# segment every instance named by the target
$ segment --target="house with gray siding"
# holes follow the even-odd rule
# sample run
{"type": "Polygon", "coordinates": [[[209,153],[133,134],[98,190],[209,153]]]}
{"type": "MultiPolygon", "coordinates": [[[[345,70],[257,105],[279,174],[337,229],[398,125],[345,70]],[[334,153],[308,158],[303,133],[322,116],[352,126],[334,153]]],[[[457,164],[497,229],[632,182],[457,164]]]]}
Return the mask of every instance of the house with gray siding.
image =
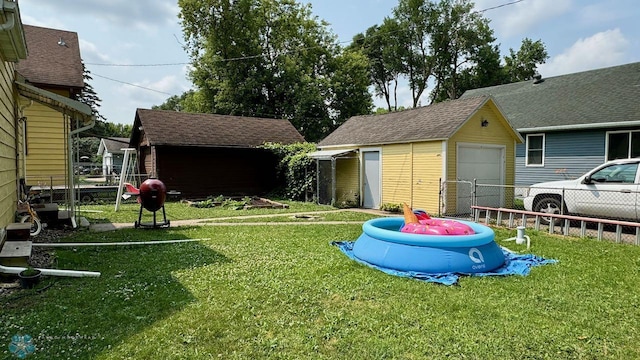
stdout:
{"type": "Polygon", "coordinates": [[[103,138],[101,139],[97,154],[102,157],[102,175],[107,176],[114,174],[120,174],[122,169],[124,153],[124,148],[128,148],[129,144],[129,138],[124,138],[115,137],[111,138],[103,138]]]}
{"type": "Polygon", "coordinates": [[[534,80],[470,90],[464,93],[462,99],[482,95],[491,95],[516,130],[521,134],[525,141],[516,147],[516,172],[515,185],[529,185],[540,182],[576,178],[596,166],[606,161],[623,158],[640,157],[640,62],[547,78],[538,77],[534,80]]]}

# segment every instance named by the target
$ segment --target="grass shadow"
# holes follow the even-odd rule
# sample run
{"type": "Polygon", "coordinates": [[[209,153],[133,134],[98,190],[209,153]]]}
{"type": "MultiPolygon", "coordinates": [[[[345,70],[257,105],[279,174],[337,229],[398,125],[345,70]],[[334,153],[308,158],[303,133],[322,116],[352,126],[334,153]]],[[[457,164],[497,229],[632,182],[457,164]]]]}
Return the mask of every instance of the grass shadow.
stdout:
{"type": "MultiPolygon", "coordinates": [[[[4,299],[0,312],[0,321],[4,325],[0,335],[8,343],[14,334],[30,334],[37,349],[34,358],[90,358],[138,333],[147,327],[180,311],[195,301],[194,296],[173,276],[175,272],[186,271],[229,262],[229,259],[202,243],[201,242],[140,246],[94,247],[63,248],[55,251],[59,269],[67,269],[99,271],[102,275],[98,278],[77,278],[47,277],[35,290],[25,291],[4,299]]],[[[192,238],[188,227],[178,230],[139,230],[129,229],[116,232],[80,234],[64,240],[115,242],[143,240],[182,239],[192,238]]]]}

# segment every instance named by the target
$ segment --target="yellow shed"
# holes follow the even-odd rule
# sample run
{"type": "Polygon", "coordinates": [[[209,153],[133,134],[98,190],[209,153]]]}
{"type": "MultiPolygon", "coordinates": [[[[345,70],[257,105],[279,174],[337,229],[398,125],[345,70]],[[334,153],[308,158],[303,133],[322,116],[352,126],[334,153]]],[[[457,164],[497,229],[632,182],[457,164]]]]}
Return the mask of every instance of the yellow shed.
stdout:
{"type": "MultiPolygon", "coordinates": [[[[513,185],[515,174],[515,145],[523,141],[490,96],[481,96],[432,104],[428,106],[380,115],[353,116],[318,144],[319,151],[311,154],[319,162],[319,199],[323,193],[331,194],[325,202],[340,205],[356,204],[365,208],[379,208],[386,204],[398,204],[405,203],[433,214],[469,213],[471,203],[471,185],[474,180],[479,184],[500,185],[513,185]]],[[[484,201],[494,206],[505,206],[512,199],[505,187],[497,187],[496,191],[485,195],[484,201]]]]}

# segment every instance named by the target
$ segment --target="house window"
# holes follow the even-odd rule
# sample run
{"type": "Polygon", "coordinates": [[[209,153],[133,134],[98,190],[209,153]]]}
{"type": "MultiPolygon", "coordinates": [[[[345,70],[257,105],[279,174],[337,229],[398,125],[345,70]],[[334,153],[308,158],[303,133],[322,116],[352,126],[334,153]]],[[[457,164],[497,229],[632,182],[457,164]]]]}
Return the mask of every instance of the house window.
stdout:
{"type": "Polygon", "coordinates": [[[526,166],[544,166],[544,151],[545,139],[544,134],[532,134],[526,136],[526,166]]]}
{"type": "Polygon", "coordinates": [[[625,131],[623,132],[611,132],[607,133],[607,161],[612,160],[640,157],[640,131],[625,131]]]}

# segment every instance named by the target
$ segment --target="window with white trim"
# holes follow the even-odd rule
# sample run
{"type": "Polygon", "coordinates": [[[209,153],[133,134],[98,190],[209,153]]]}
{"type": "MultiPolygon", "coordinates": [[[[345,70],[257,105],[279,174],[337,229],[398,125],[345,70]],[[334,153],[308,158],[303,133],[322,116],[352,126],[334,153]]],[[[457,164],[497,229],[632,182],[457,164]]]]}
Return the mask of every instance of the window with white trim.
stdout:
{"type": "Polygon", "coordinates": [[[616,132],[607,132],[607,161],[612,160],[640,157],[640,131],[620,131],[616,132]]]}
{"type": "Polygon", "coordinates": [[[544,156],[545,134],[528,134],[526,137],[526,166],[544,166],[544,156]]]}

